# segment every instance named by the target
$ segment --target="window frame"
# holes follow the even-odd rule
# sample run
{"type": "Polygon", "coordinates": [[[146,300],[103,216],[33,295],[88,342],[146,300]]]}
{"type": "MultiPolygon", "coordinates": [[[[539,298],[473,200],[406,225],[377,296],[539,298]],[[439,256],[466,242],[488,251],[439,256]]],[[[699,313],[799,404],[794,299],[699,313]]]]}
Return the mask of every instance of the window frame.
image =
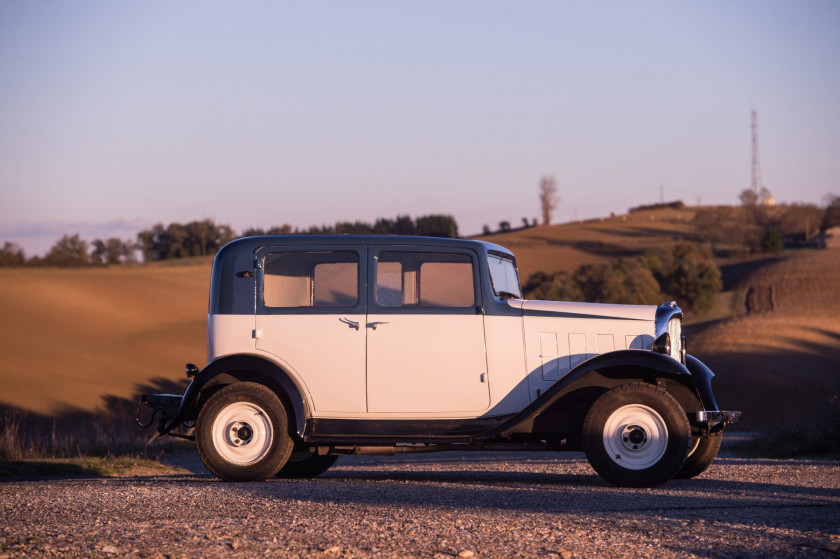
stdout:
{"type": "Polygon", "coordinates": [[[379,245],[369,247],[368,282],[367,296],[368,304],[368,314],[442,314],[473,315],[478,313],[482,307],[481,270],[479,255],[471,249],[460,249],[448,247],[429,246],[379,245]],[[383,252],[449,254],[467,256],[472,264],[473,276],[473,285],[475,297],[472,305],[465,307],[445,307],[433,306],[411,307],[402,306],[394,307],[383,307],[378,304],[376,298],[376,278],[379,254],[383,252]]]}
{"type": "Polygon", "coordinates": [[[489,258],[496,258],[510,261],[513,265],[518,283],[519,292],[520,298],[524,299],[524,295],[522,291],[521,278],[519,275],[519,271],[518,264],[515,257],[509,254],[506,254],[498,251],[490,250],[488,253],[488,276],[493,296],[500,300],[502,300],[498,293],[494,282],[490,264],[489,262],[489,258]]]}
{"type": "Polygon", "coordinates": [[[255,290],[256,314],[269,315],[317,315],[366,314],[366,308],[367,288],[366,281],[368,275],[367,268],[367,248],[355,245],[296,245],[286,246],[280,245],[261,248],[256,254],[257,273],[255,290]],[[311,253],[314,252],[342,252],[355,253],[358,259],[357,291],[358,295],[356,304],[352,306],[340,307],[311,306],[307,307],[271,307],[266,305],[264,298],[265,274],[265,257],[271,254],[282,253],[311,253]]]}

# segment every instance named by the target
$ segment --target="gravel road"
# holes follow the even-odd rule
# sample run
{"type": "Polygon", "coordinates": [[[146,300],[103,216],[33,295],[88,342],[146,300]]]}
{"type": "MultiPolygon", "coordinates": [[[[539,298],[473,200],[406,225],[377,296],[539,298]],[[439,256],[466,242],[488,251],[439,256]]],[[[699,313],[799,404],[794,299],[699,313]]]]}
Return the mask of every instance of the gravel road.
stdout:
{"type": "Polygon", "coordinates": [[[760,460],[722,457],[698,480],[674,481],[654,490],[618,489],[605,485],[580,454],[447,453],[396,457],[344,457],[326,474],[316,480],[224,483],[209,476],[192,462],[192,474],[0,482],[0,556],[103,556],[206,557],[271,555],[341,557],[379,556],[459,557],[539,556],[580,557],[728,557],[765,556],[840,557],[840,462],[811,460],[760,460]]]}

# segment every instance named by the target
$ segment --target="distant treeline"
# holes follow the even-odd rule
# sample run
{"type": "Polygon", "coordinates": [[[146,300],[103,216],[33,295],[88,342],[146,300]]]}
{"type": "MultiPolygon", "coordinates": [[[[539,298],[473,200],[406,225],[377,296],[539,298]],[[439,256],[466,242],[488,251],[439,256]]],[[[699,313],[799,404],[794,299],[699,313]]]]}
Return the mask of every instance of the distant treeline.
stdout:
{"type": "Polygon", "coordinates": [[[312,226],[305,229],[294,229],[288,224],[267,229],[251,228],[244,231],[243,236],[282,234],[381,234],[412,235],[451,238],[459,238],[458,224],[452,215],[432,214],[413,219],[408,215],[398,216],[393,219],[379,218],[373,224],[361,221],[349,222],[338,222],[334,225],[312,226]]]}
{"type": "Polygon", "coordinates": [[[677,201],[643,205],[638,206],[629,208],[628,213],[634,213],[644,211],[656,210],[661,209],[683,209],[685,206],[684,202],[678,199],[677,201]]]}
{"type": "MultiPolygon", "coordinates": [[[[223,245],[238,237],[230,226],[207,219],[185,223],[156,224],[151,228],[138,233],[136,241],[115,238],[97,239],[90,243],[80,238],[78,234],[62,236],[44,257],[27,258],[22,248],[13,243],[6,242],[0,250],[0,267],[40,266],[75,267],[98,265],[110,265],[136,262],[139,252],[146,262],[162,260],[211,255],[215,254],[223,245]]],[[[393,219],[379,218],[372,224],[360,221],[352,222],[338,222],[334,225],[313,226],[305,229],[293,228],[287,224],[266,229],[252,228],[245,230],[241,236],[248,236],[268,234],[398,234],[458,238],[458,226],[456,220],[450,215],[433,214],[418,217],[414,219],[407,215],[399,216],[393,219]]]]}
{"type": "Polygon", "coordinates": [[[692,221],[698,240],[707,244],[715,255],[723,257],[755,253],[778,253],[784,248],[794,248],[816,246],[815,242],[821,231],[840,225],[840,196],[831,198],[826,208],[808,204],[794,204],[782,206],[765,206],[755,205],[711,207],[699,209],[692,221]]]}
{"type": "Polygon", "coordinates": [[[60,239],[56,243],[44,257],[35,256],[27,258],[22,248],[13,243],[5,242],[0,251],[0,267],[42,266],[69,267],[130,263],[137,261],[136,254],[138,246],[137,242],[117,238],[97,239],[90,243],[80,238],[78,234],[71,235],[65,235],[60,239]]]}

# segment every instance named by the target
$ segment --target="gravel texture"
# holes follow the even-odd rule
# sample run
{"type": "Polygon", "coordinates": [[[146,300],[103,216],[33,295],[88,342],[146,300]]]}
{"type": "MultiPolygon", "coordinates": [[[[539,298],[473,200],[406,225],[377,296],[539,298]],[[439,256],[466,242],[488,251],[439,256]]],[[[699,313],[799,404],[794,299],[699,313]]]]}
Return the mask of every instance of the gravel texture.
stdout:
{"type": "Polygon", "coordinates": [[[255,556],[394,557],[741,557],[764,556],[840,557],[840,462],[812,460],[763,460],[722,457],[700,479],[672,481],[657,489],[619,489],[608,486],[595,474],[581,454],[515,453],[446,453],[395,457],[344,457],[320,479],[254,483],[223,483],[208,475],[190,459],[191,474],[113,478],[16,481],[0,484],[0,557],[53,556],[251,557],[255,556]]]}

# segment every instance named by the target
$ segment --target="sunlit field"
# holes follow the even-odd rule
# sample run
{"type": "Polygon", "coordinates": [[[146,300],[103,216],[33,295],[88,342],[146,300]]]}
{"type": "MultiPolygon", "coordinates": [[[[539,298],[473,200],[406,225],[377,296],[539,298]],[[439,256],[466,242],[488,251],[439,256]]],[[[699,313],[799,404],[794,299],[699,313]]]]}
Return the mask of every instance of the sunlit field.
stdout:
{"type": "Polygon", "coordinates": [[[169,266],[144,266],[74,269],[0,269],[0,335],[4,356],[0,364],[0,404],[48,414],[75,409],[93,411],[101,404],[104,396],[132,397],[139,386],[155,378],[182,379],[184,362],[190,360],[203,365],[206,358],[206,322],[210,261],[205,259],[199,263],[169,266]]]}
{"type": "Polygon", "coordinates": [[[656,248],[694,239],[694,228],[691,224],[697,209],[659,209],[590,221],[552,226],[542,226],[483,236],[477,238],[505,246],[516,254],[523,283],[535,271],[550,273],[558,271],[573,272],[580,264],[603,262],[619,257],[632,257],[656,248]]]}

